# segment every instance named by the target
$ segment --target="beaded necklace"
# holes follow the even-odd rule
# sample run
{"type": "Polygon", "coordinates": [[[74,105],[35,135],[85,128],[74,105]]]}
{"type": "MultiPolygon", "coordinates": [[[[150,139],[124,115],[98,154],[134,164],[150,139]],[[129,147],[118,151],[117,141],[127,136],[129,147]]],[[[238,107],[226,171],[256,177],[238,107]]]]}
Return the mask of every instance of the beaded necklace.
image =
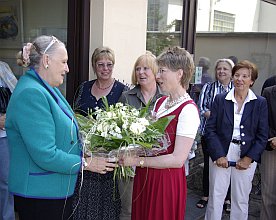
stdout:
{"type": "Polygon", "coordinates": [[[96,84],[97,88],[101,90],[105,90],[111,87],[113,84],[115,80],[114,78],[110,85],[108,85],[108,86],[103,88],[98,85],[99,84],[98,79],[95,84],[96,84]]]}
{"type": "Polygon", "coordinates": [[[185,100],[188,100],[189,98],[188,92],[187,94],[186,92],[183,96],[181,96],[178,98],[174,100],[170,100],[172,99],[169,97],[165,105],[165,108],[169,109],[170,108],[180,103],[185,100]]]}

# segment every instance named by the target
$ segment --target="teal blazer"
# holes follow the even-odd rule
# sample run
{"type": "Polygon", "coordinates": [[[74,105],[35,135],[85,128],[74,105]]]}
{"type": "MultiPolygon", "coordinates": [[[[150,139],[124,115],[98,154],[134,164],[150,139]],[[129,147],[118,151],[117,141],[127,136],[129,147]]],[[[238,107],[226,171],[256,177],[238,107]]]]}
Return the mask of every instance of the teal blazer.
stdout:
{"type": "Polygon", "coordinates": [[[81,165],[81,148],[78,139],[78,130],[75,118],[72,110],[68,103],[57,88],[52,88],[47,82],[43,80],[31,69],[24,74],[20,79],[14,91],[9,103],[6,116],[6,128],[10,151],[10,160],[9,189],[13,194],[24,197],[31,198],[59,199],[64,198],[73,194],[77,178],[81,165]]]}

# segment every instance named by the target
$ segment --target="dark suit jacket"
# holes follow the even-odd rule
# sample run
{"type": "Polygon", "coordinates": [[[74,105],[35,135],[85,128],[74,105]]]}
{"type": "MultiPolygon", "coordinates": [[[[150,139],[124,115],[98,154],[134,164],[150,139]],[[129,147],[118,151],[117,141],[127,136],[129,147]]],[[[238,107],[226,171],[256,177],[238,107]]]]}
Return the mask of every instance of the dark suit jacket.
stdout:
{"type": "Polygon", "coordinates": [[[271,77],[270,77],[267,79],[265,81],[262,87],[261,94],[263,94],[263,90],[268,87],[276,85],[276,75],[275,75],[271,77]]]}
{"type": "MultiPolygon", "coordinates": [[[[268,138],[268,112],[266,99],[258,95],[256,100],[252,100],[244,105],[245,106],[240,125],[240,131],[242,144],[241,145],[241,158],[245,156],[249,157],[255,161],[259,162],[262,153],[266,146],[268,138]]],[[[225,98],[227,94],[218,94],[215,99],[211,109],[211,115],[207,123],[205,130],[205,136],[207,143],[207,149],[209,153],[212,160],[215,161],[219,158],[227,155],[228,150],[231,140],[233,131],[234,121],[234,103],[230,100],[226,100],[225,98]]]]}
{"type": "MultiPolygon", "coordinates": [[[[264,89],[263,94],[263,96],[267,99],[268,107],[269,128],[269,138],[276,137],[276,85],[274,86],[268,87],[264,89]]],[[[267,150],[272,150],[268,143],[267,150]]]]}

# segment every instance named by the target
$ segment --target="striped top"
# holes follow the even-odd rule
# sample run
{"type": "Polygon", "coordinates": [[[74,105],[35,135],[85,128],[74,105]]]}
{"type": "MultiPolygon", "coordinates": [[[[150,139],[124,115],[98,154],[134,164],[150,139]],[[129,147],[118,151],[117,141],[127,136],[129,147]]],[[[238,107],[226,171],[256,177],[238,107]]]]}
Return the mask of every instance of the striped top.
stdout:
{"type": "Polygon", "coordinates": [[[212,106],[212,104],[216,95],[219,94],[227,92],[229,92],[234,86],[232,81],[231,80],[226,89],[219,81],[214,81],[216,82],[209,82],[204,85],[202,89],[200,94],[198,103],[200,114],[200,127],[199,127],[201,135],[204,135],[204,131],[207,120],[204,116],[205,112],[210,111],[212,106]]]}

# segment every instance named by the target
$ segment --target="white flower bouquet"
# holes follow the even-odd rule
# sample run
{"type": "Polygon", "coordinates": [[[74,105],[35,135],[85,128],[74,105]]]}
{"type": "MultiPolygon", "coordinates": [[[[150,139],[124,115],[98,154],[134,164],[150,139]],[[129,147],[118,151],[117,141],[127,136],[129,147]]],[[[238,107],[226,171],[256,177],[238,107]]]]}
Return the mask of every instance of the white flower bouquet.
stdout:
{"type": "MultiPolygon", "coordinates": [[[[138,110],[133,107],[119,103],[109,106],[106,97],[103,97],[104,109],[97,108],[95,112],[90,112],[87,117],[77,114],[76,115],[80,129],[81,137],[84,149],[86,153],[94,155],[118,159],[126,154],[141,156],[153,156],[165,151],[169,144],[169,140],[165,134],[165,129],[174,116],[163,117],[157,120],[151,117],[148,111],[149,104],[144,108],[138,110]]],[[[135,175],[130,167],[122,167],[122,166],[115,170],[114,176],[118,176],[120,178],[126,178],[135,175]]]]}

